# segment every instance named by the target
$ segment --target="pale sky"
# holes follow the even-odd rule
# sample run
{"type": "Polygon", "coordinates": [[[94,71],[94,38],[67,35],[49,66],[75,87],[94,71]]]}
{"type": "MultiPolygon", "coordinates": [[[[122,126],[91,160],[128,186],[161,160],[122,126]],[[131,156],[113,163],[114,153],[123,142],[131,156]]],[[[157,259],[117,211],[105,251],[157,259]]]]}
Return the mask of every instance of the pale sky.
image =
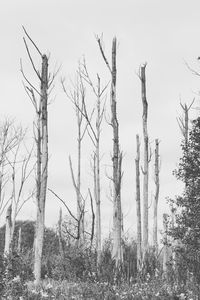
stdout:
{"type": "MultiPolygon", "coordinates": [[[[53,92],[54,100],[49,107],[49,150],[50,154],[48,186],[65,199],[67,204],[75,211],[75,196],[69,170],[68,157],[70,153],[76,167],[76,124],[74,112],[71,104],[62,91],[59,78],[66,77],[66,87],[70,87],[70,78],[73,78],[79,60],[85,55],[91,77],[95,79],[97,71],[105,84],[109,79],[109,74],[100,54],[95,38],[96,34],[104,36],[105,52],[110,60],[112,37],[116,36],[118,41],[117,56],[117,87],[118,115],[120,126],[120,142],[124,155],[123,167],[124,173],[122,189],[122,205],[124,213],[125,232],[133,234],[136,230],[135,191],[135,154],[136,150],[135,137],[138,132],[142,138],[142,105],[140,93],[140,82],[137,75],[140,64],[147,62],[146,74],[147,78],[147,98],[149,106],[149,117],[148,121],[149,135],[153,151],[155,138],[160,139],[160,149],[161,159],[159,213],[160,224],[162,213],[167,210],[165,198],[180,193],[180,186],[171,173],[176,167],[180,153],[180,146],[181,136],[176,119],[180,112],[179,100],[181,96],[182,101],[189,104],[194,97],[199,100],[198,92],[200,79],[189,71],[185,65],[185,61],[198,71],[200,67],[197,58],[200,54],[200,1],[122,0],[103,0],[99,1],[93,0],[48,0],[10,1],[1,2],[0,19],[0,53],[1,117],[8,116],[14,117],[16,122],[30,127],[29,138],[33,138],[32,127],[34,116],[34,110],[23,88],[19,62],[21,57],[27,74],[32,80],[33,74],[24,48],[22,26],[23,24],[42,52],[51,53],[50,60],[50,68],[53,72],[56,66],[63,65],[55,82],[56,86],[53,92]]],[[[104,174],[110,172],[110,154],[112,150],[112,132],[110,126],[105,123],[102,129],[102,139],[101,150],[102,156],[102,221],[104,235],[107,235],[112,226],[112,204],[109,199],[109,181],[104,174]]],[[[89,186],[92,190],[92,180],[89,159],[93,147],[87,137],[83,145],[82,173],[83,177],[83,194],[89,186]]],[[[46,207],[46,224],[53,227],[57,221],[60,203],[48,193],[46,207]]],[[[24,208],[19,218],[28,218],[35,219],[34,205],[29,203],[24,208]]],[[[153,161],[151,166],[149,199],[151,199],[155,190],[153,179],[153,161]]],[[[110,114],[108,98],[106,112],[110,114]]],[[[91,104],[94,99],[90,96],[87,101],[91,104]]],[[[193,110],[191,114],[191,118],[197,113],[193,110]]]]}

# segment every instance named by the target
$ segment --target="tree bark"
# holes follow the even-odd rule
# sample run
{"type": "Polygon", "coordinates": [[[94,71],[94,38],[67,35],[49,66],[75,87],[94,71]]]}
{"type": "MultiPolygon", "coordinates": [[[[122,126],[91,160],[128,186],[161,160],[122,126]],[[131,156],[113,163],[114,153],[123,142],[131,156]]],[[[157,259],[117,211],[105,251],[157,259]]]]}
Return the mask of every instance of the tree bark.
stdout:
{"type": "Polygon", "coordinates": [[[112,159],[113,163],[113,175],[112,179],[113,183],[113,243],[112,256],[115,261],[117,268],[122,261],[122,244],[121,240],[122,230],[122,220],[121,197],[121,181],[122,173],[121,175],[122,154],[119,148],[119,126],[117,116],[117,112],[116,89],[116,79],[117,75],[116,62],[116,45],[117,41],[115,36],[112,43],[112,65],[110,66],[104,52],[100,38],[97,38],[97,40],[103,59],[111,74],[111,123],[113,131],[113,155],[112,159]]]}
{"type": "Polygon", "coordinates": [[[18,240],[17,249],[18,253],[21,253],[22,245],[22,232],[21,227],[19,227],[18,234],[18,240]]]}
{"type": "Polygon", "coordinates": [[[34,270],[35,282],[37,286],[41,279],[41,274],[42,254],[44,234],[45,213],[46,191],[47,187],[48,167],[48,117],[47,113],[48,87],[48,60],[46,55],[43,55],[42,59],[41,86],[40,93],[41,94],[38,117],[38,125],[37,148],[37,214],[35,236],[35,251],[34,270]]]}
{"type": "Polygon", "coordinates": [[[100,146],[101,118],[101,98],[100,93],[101,95],[100,86],[100,79],[98,76],[98,82],[97,103],[97,109],[96,130],[96,145],[94,163],[94,173],[95,171],[94,178],[95,182],[94,183],[95,191],[94,191],[96,203],[96,243],[97,259],[97,263],[98,267],[100,265],[101,255],[101,204],[100,183],[100,146]]]}
{"type": "Polygon", "coordinates": [[[77,176],[77,187],[76,191],[77,195],[77,219],[80,221],[79,226],[79,237],[78,242],[79,246],[83,245],[84,241],[84,213],[83,211],[84,209],[81,197],[81,142],[82,144],[81,129],[82,117],[81,113],[77,108],[77,113],[78,131],[78,157],[77,176]]]}
{"type": "Polygon", "coordinates": [[[165,277],[167,274],[167,265],[169,257],[168,253],[167,236],[167,226],[168,216],[167,214],[163,214],[163,228],[164,232],[163,237],[163,242],[164,246],[163,249],[163,273],[165,277]]]}
{"type": "Polygon", "coordinates": [[[6,220],[5,237],[5,242],[4,251],[4,255],[8,255],[10,251],[11,243],[12,224],[12,205],[10,205],[7,210],[6,216],[6,220]]]}
{"type": "Polygon", "coordinates": [[[139,135],[136,135],[137,152],[135,161],[136,171],[136,203],[137,221],[137,268],[139,271],[141,267],[142,257],[142,241],[141,222],[141,205],[140,200],[141,202],[140,195],[140,146],[139,135]]]}
{"type": "Polygon", "coordinates": [[[141,86],[142,101],[143,107],[143,117],[142,115],[143,121],[143,129],[144,149],[144,159],[143,176],[144,174],[143,183],[143,246],[142,244],[143,250],[143,257],[145,257],[148,247],[148,225],[149,227],[148,220],[148,192],[149,172],[149,157],[148,150],[149,152],[148,145],[149,141],[148,140],[147,122],[148,110],[148,105],[146,97],[146,77],[145,73],[146,65],[145,63],[141,68],[140,72],[141,86]]]}
{"type": "Polygon", "coordinates": [[[112,61],[111,96],[111,106],[112,120],[111,120],[113,131],[113,159],[112,157],[113,163],[113,202],[113,250],[112,255],[116,262],[116,264],[118,267],[122,260],[121,229],[122,228],[121,223],[121,214],[122,216],[121,207],[121,171],[122,155],[119,149],[119,126],[117,116],[117,112],[116,89],[116,78],[117,74],[116,65],[116,38],[114,38],[112,45],[112,61]]]}
{"type": "Polygon", "coordinates": [[[154,198],[153,211],[153,245],[156,252],[156,254],[158,249],[157,232],[157,216],[158,208],[159,190],[159,142],[157,138],[155,141],[155,164],[154,168],[155,176],[155,181],[156,189],[154,198]]]}

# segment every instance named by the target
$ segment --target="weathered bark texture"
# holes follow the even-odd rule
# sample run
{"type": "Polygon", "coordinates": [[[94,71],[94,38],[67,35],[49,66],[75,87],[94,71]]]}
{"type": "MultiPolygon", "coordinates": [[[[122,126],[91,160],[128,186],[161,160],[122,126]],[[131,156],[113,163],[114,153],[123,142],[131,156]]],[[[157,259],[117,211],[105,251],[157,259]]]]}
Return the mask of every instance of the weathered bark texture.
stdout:
{"type": "Polygon", "coordinates": [[[81,112],[77,110],[77,114],[78,132],[78,157],[77,176],[77,183],[76,187],[77,199],[77,218],[79,221],[79,240],[78,238],[79,245],[82,245],[84,242],[84,206],[81,196],[81,152],[82,138],[81,129],[82,117],[81,112]]]}
{"type": "Polygon", "coordinates": [[[5,234],[5,238],[4,255],[5,255],[9,254],[11,245],[11,241],[12,225],[12,205],[10,205],[7,210],[6,215],[6,223],[5,234]]]}
{"type": "Polygon", "coordinates": [[[156,252],[156,254],[158,249],[157,228],[157,218],[158,208],[159,190],[160,187],[159,182],[159,142],[157,138],[155,141],[155,163],[154,167],[155,185],[156,186],[154,199],[153,208],[153,245],[156,252]]]}
{"type": "Polygon", "coordinates": [[[142,247],[143,257],[145,257],[146,252],[148,248],[148,225],[149,227],[148,220],[148,194],[149,174],[149,157],[148,150],[149,152],[148,145],[149,143],[148,138],[147,123],[148,109],[148,105],[146,97],[146,76],[145,74],[146,64],[142,65],[140,70],[141,88],[142,100],[143,108],[143,117],[142,115],[143,121],[143,129],[144,149],[144,157],[143,176],[144,174],[143,181],[143,243],[142,247]]]}
{"type": "Polygon", "coordinates": [[[35,248],[34,271],[35,281],[36,285],[39,284],[41,277],[41,272],[42,254],[44,234],[45,213],[46,191],[47,187],[48,167],[48,120],[47,111],[48,89],[48,60],[46,55],[43,55],[42,58],[41,85],[40,92],[41,96],[40,101],[38,113],[38,124],[36,141],[37,147],[37,209],[37,214],[35,234],[35,248]]]}
{"type": "Polygon", "coordinates": [[[119,148],[119,126],[117,116],[116,86],[117,71],[116,66],[116,45],[117,41],[115,36],[112,43],[112,65],[110,66],[102,47],[101,41],[99,38],[97,39],[103,59],[111,74],[111,123],[113,130],[113,155],[112,159],[113,163],[113,179],[112,177],[113,183],[113,245],[112,256],[116,263],[117,268],[122,261],[122,244],[121,240],[122,230],[122,220],[121,197],[121,182],[122,174],[121,170],[122,160],[122,154],[119,148]]]}
{"type": "Polygon", "coordinates": [[[97,260],[97,264],[100,265],[101,253],[101,204],[100,183],[100,143],[101,123],[102,119],[101,104],[101,98],[100,83],[100,79],[98,76],[98,82],[97,103],[97,108],[96,129],[96,136],[94,164],[94,192],[96,203],[96,242],[97,260]]]}
{"type": "Polygon", "coordinates": [[[113,159],[112,157],[113,163],[113,193],[113,250],[112,255],[116,262],[116,266],[120,264],[122,260],[122,254],[121,233],[121,227],[122,229],[121,218],[122,214],[121,207],[121,174],[122,154],[119,149],[119,126],[117,116],[117,112],[116,89],[116,78],[117,74],[116,63],[116,38],[114,38],[112,45],[112,70],[111,93],[111,109],[112,117],[111,122],[113,130],[113,159]]]}
{"type": "Polygon", "coordinates": [[[168,214],[163,214],[163,231],[164,229],[163,238],[163,245],[164,243],[163,252],[163,272],[165,277],[167,273],[167,265],[169,257],[169,251],[167,241],[168,243],[167,236],[167,231],[168,227],[167,229],[168,219],[168,214]]]}
{"type": "Polygon", "coordinates": [[[136,170],[136,203],[137,221],[137,268],[139,271],[141,267],[142,257],[142,241],[141,222],[141,205],[140,200],[141,202],[140,195],[140,146],[139,135],[136,135],[136,141],[137,149],[135,162],[136,170]]]}
{"type": "Polygon", "coordinates": [[[19,227],[18,234],[18,238],[17,249],[18,253],[20,253],[22,248],[22,232],[21,227],[19,227]]]}
{"type": "Polygon", "coordinates": [[[62,233],[62,209],[60,208],[59,214],[58,227],[58,231],[59,247],[60,254],[62,258],[63,260],[64,258],[64,250],[63,246],[62,233]]]}

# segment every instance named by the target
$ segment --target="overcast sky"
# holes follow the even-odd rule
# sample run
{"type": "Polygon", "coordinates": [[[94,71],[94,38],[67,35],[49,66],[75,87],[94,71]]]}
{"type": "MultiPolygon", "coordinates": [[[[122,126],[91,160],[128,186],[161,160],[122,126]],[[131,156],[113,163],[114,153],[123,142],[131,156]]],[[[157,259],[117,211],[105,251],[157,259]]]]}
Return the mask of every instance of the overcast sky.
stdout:
{"type": "MultiPolygon", "coordinates": [[[[198,71],[200,67],[197,58],[200,54],[200,1],[125,0],[121,1],[117,0],[70,0],[32,0],[14,1],[8,0],[1,3],[0,18],[0,68],[1,104],[0,113],[1,117],[8,116],[15,117],[16,123],[21,123],[25,126],[29,126],[29,137],[33,138],[32,127],[34,116],[34,110],[23,88],[19,62],[22,57],[25,71],[29,78],[35,80],[24,48],[22,26],[23,24],[42,52],[50,54],[49,66],[53,72],[58,65],[62,66],[55,82],[56,86],[52,94],[53,101],[49,107],[49,148],[50,154],[48,186],[53,189],[64,199],[71,208],[75,210],[75,196],[69,170],[68,157],[70,153],[76,168],[76,124],[74,112],[71,102],[65,97],[60,84],[60,77],[66,77],[66,86],[70,88],[70,78],[73,78],[79,60],[85,55],[89,71],[94,81],[97,71],[105,84],[109,79],[109,74],[100,54],[95,36],[103,34],[106,54],[110,60],[112,39],[115,35],[118,41],[117,54],[117,90],[118,114],[120,125],[120,142],[124,155],[123,167],[124,173],[122,189],[122,203],[124,214],[125,231],[135,232],[136,217],[135,204],[135,154],[136,150],[135,137],[138,132],[142,138],[142,105],[140,93],[140,82],[137,75],[140,64],[147,62],[146,74],[147,78],[147,98],[149,105],[149,115],[148,124],[151,146],[153,151],[155,138],[160,139],[161,169],[161,181],[159,205],[159,220],[167,208],[165,197],[171,197],[180,192],[180,186],[171,173],[176,167],[181,153],[180,148],[181,136],[176,119],[181,110],[179,103],[181,98],[183,103],[190,103],[195,96],[196,100],[194,106],[198,105],[198,95],[200,78],[192,74],[186,66],[185,61],[198,71]]],[[[104,174],[110,172],[112,141],[111,128],[105,121],[102,131],[102,142],[101,146],[102,160],[102,210],[103,230],[104,234],[108,234],[112,226],[112,204],[109,198],[109,181],[104,174]]],[[[89,186],[92,190],[92,182],[89,158],[93,147],[87,137],[83,145],[83,161],[82,165],[83,185],[84,194],[89,186]]],[[[57,221],[59,208],[61,204],[48,193],[47,196],[46,225],[54,225],[57,221]]],[[[34,204],[28,203],[19,217],[35,219],[34,204]]],[[[153,182],[153,162],[150,167],[150,204],[155,190],[153,182]]],[[[88,100],[91,106],[94,100],[88,91],[88,100]]],[[[106,113],[109,119],[109,91],[106,113]]],[[[196,114],[194,109],[190,115],[192,119],[196,114]]]]}

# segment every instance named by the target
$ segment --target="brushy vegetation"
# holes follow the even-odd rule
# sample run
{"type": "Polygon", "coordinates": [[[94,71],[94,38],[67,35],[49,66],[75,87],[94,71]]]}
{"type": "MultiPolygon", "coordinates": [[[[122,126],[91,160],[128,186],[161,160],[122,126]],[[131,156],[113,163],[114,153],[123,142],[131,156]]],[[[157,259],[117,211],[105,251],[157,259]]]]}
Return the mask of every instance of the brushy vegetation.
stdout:
{"type": "MultiPolygon", "coordinates": [[[[48,299],[74,299],[115,300],[122,299],[129,300],[134,299],[138,300],[147,299],[161,299],[165,300],[172,299],[188,299],[192,300],[199,299],[200,292],[198,283],[192,274],[188,274],[182,271],[182,266],[176,268],[176,273],[174,270],[173,261],[169,262],[168,270],[168,274],[163,274],[161,266],[162,254],[158,260],[155,256],[153,249],[150,249],[146,259],[145,268],[138,274],[136,271],[136,247],[134,241],[128,243],[128,241],[124,242],[124,267],[116,270],[115,265],[111,257],[111,243],[108,239],[104,244],[100,269],[96,270],[96,255],[91,248],[83,249],[70,245],[66,246],[65,251],[66,258],[64,262],[54,246],[44,253],[43,266],[42,270],[43,280],[40,286],[36,288],[34,284],[34,280],[32,272],[32,265],[33,257],[30,249],[26,249],[26,251],[19,254],[13,250],[9,257],[0,256],[0,291],[1,299],[15,300],[24,300],[29,299],[33,300],[48,299]]],[[[53,231],[46,236],[52,237],[53,231]]]]}

